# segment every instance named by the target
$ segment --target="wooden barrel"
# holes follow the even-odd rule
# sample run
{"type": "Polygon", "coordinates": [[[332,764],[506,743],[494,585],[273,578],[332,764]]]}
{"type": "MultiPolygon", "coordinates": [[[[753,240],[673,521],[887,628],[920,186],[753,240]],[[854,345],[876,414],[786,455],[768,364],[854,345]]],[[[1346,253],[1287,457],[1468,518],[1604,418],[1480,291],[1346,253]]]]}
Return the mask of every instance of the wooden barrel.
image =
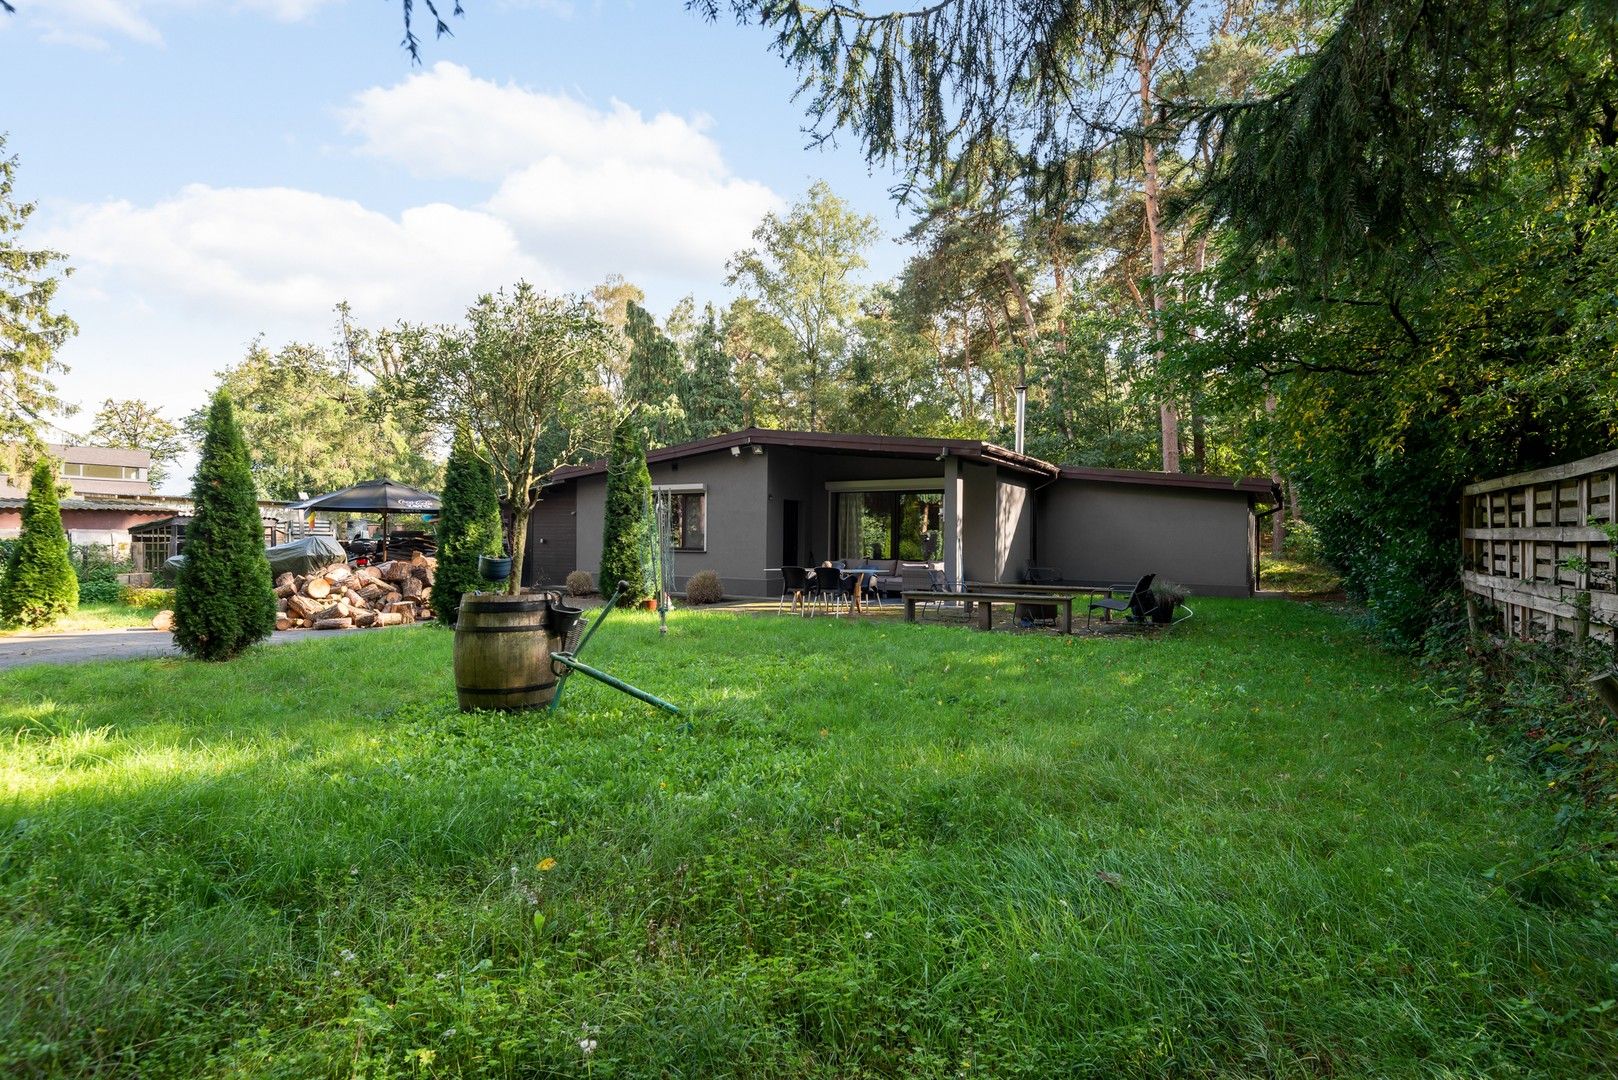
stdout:
{"type": "Polygon", "coordinates": [[[547,706],[554,695],[556,680],[550,661],[551,650],[560,648],[560,642],[548,637],[546,630],[548,598],[542,595],[469,594],[464,595],[458,613],[454,645],[454,668],[460,708],[464,711],[475,709],[519,710],[547,706]]]}

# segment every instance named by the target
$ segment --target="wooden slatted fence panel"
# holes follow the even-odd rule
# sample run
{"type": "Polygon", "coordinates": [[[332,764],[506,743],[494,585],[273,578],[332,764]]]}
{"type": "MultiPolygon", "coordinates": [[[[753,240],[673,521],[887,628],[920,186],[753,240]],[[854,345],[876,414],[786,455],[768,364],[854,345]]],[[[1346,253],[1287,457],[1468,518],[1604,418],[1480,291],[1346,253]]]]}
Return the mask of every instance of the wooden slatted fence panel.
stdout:
{"type": "Polygon", "coordinates": [[[1577,461],[1472,484],[1464,488],[1461,508],[1462,578],[1470,612],[1494,633],[1525,639],[1594,636],[1618,644],[1618,595],[1613,536],[1618,450],[1577,461]]]}

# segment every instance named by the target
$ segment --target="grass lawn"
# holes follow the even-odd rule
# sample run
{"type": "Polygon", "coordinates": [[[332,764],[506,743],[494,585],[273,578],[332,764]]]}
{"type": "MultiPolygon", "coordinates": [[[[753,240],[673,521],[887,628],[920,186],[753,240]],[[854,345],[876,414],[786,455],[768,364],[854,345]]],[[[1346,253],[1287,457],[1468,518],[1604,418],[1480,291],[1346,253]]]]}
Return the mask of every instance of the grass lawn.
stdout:
{"type": "Polygon", "coordinates": [[[40,630],[12,629],[0,627],[0,636],[21,636],[149,627],[157,609],[139,608],[117,603],[82,603],[74,612],[46,628],[40,630]]]}
{"type": "Polygon", "coordinates": [[[163,660],[27,669],[0,676],[0,719],[8,729],[0,841],[0,1074],[25,1075],[310,1076],[1546,1076],[1608,1075],[1618,1056],[1618,957],[1609,913],[1576,891],[1496,886],[1489,868],[1522,860],[1549,824],[1520,806],[1527,774],[1486,758],[1401,662],[1372,650],[1339,618],[1301,603],[1202,600],[1196,618],[1163,638],[1060,638],[897,623],[677,612],[663,641],[649,615],[616,615],[588,650],[599,665],[689,708],[674,718],[579,678],[559,716],[457,713],[447,632],[434,628],[347,635],[258,651],[229,666],[163,660]]]}
{"type": "Polygon", "coordinates": [[[1285,556],[1274,556],[1266,550],[1260,553],[1260,589],[1306,595],[1336,594],[1341,588],[1340,576],[1328,566],[1285,556]]]}

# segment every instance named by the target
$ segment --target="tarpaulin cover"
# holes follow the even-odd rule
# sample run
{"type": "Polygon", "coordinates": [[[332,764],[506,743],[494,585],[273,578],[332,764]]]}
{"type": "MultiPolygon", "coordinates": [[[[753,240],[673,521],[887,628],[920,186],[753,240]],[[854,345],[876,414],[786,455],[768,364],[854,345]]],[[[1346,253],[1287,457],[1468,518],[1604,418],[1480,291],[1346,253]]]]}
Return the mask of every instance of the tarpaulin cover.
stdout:
{"type": "Polygon", "coordinates": [[[273,577],[288,572],[297,574],[306,573],[310,570],[346,561],[346,553],[332,538],[320,536],[309,536],[270,547],[266,551],[273,577]]]}

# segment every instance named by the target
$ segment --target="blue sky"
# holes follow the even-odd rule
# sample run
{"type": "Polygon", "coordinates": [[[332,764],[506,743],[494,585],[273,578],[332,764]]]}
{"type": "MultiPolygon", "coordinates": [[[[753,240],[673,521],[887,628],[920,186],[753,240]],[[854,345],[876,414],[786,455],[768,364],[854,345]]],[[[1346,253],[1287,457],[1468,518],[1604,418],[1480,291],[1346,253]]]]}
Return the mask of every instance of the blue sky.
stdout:
{"type": "MultiPolygon", "coordinates": [[[[705,23],[676,0],[610,3],[558,0],[469,0],[452,37],[426,41],[419,68],[401,50],[398,0],[15,0],[19,14],[0,18],[0,124],[21,164],[20,195],[41,205],[25,238],[67,251],[76,270],[61,297],[83,332],[65,351],[64,395],[90,408],[103,397],[146,397],[177,417],[201,403],[215,371],[238,360],[250,339],[329,341],[333,303],[346,296],[366,323],[451,320],[479,292],[525,277],[549,289],[584,289],[615,271],[644,286],[653,310],[666,311],[682,294],[723,301],[723,264],[767,210],[782,209],[819,177],[895,235],[906,225],[887,197],[890,176],[869,174],[856,148],[807,149],[792,79],[757,28],[705,23]]],[[[873,257],[873,276],[897,271],[900,249],[886,241],[873,257]]]]}

